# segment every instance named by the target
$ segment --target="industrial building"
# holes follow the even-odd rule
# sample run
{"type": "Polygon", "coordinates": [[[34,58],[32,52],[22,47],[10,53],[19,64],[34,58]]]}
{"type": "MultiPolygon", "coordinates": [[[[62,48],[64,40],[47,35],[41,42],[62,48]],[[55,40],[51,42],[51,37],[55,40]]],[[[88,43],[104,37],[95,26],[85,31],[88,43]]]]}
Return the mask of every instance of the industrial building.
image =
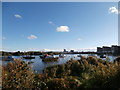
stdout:
{"type": "Polygon", "coordinates": [[[110,46],[112,47],[105,46],[101,47],[97,47],[97,53],[100,54],[107,54],[120,55],[120,46],[114,45],[110,46]]]}

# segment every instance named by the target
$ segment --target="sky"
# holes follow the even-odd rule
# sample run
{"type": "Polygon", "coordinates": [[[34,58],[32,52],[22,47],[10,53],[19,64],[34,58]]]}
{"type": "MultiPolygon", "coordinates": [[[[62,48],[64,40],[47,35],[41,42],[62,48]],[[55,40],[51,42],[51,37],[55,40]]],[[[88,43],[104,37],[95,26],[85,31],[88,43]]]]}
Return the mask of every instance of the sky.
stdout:
{"type": "Polygon", "coordinates": [[[1,0],[4,2],[119,2],[119,0],[1,0]]]}
{"type": "Polygon", "coordinates": [[[106,46],[117,45],[118,43],[118,16],[119,12],[117,8],[118,8],[118,3],[116,2],[75,2],[35,2],[15,2],[4,2],[2,5],[2,34],[3,46],[3,50],[10,51],[14,51],[41,50],[54,50],[61,50],[65,49],[69,50],[72,49],[76,50],[89,49],[95,49],[96,47],[105,45],[106,46]]]}

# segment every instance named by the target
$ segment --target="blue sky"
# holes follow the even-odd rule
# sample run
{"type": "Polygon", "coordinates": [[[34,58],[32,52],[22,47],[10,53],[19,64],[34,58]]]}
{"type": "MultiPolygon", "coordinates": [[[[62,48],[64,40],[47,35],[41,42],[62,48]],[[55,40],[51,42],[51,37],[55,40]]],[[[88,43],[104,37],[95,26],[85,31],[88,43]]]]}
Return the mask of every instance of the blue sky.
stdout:
{"type": "Polygon", "coordinates": [[[3,6],[3,14],[2,12],[3,18],[3,30],[2,34],[3,42],[3,49],[10,51],[14,51],[21,50],[19,51],[32,50],[60,50],[65,48],[68,49],[73,49],[77,50],[79,49],[94,48],[98,46],[117,44],[118,42],[118,17],[117,2],[112,3],[104,2],[89,2],[71,3],[69,2],[65,3],[45,2],[46,3],[41,2],[37,3],[23,2],[19,3],[21,2],[14,3],[16,2],[6,3],[4,1],[3,6]]]}

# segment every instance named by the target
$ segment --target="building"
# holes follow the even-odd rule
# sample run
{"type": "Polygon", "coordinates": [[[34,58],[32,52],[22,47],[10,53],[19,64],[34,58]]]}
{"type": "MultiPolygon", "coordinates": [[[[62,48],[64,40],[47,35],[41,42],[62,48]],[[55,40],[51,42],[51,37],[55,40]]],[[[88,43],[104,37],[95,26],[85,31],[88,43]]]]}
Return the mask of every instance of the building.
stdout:
{"type": "Polygon", "coordinates": [[[114,45],[112,45],[111,50],[112,48],[112,53],[116,55],[117,54],[119,54],[120,56],[120,46],[114,45]]]}
{"type": "Polygon", "coordinates": [[[112,47],[105,46],[101,47],[97,47],[97,53],[100,54],[107,54],[120,55],[120,46],[114,45],[110,46],[112,47]]]}
{"type": "Polygon", "coordinates": [[[102,47],[102,52],[105,53],[111,53],[111,47],[105,46],[102,47]]]}
{"type": "Polygon", "coordinates": [[[102,51],[104,50],[100,47],[97,47],[97,52],[98,54],[103,53],[102,51]]]}
{"type": "Polygon", "coordinates": [[[63,52],[67,52],[67,50],[65,48],[63,52]]]}
{"type": "Polygon", "coordinates": [[[74,50],[70,50],[70,52],[74,52],[74,50]]]}

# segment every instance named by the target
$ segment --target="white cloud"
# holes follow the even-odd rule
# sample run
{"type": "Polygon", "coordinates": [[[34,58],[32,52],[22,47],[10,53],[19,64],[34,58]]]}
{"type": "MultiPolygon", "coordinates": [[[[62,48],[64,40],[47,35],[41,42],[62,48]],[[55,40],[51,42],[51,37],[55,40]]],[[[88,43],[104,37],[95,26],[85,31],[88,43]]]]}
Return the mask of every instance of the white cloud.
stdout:
{"type": "MultiPolygon", "coordinates": [[[[98,49],[96,47],[92,47],[90,48],[66,48],[67,51],[73,50],[76,51],[80,51],[78,52],[85,51],[83,52],[88,51],[96,51],[98,49]]],[[[62,51],[63,51],[63,50],[62,49],[62,51]]]]}
{"type": "Polygon", "coordinates": [[[26,38],[32,40],[33,39],[37,39],[37,36],[33,35],[31,35],[26,38]]]}
{"type": "Polygon", "coordinates": [[[57,52],[58,51],[59,52],[64,50],[62,49],[42,49],[40,50],[46,52],[50,51],[57,52]]]}
{"type": "Polygon", "coordinates": [[[51,21],[47,22],[50,24],[53,24],[53,22],[51,21]]]}
{"type": "Polygon", "coordinates": [[[16,18],[20,18],[21,20],[22,16],[18,14],[15,14],[14,17],[16,18]]]}
{"type": "Polygon", "coordinates": [[[109,8],[109,13],[119,14],[119,13],[118,9],[114,6],[109,8]]]}
{"type": "Polygon", "coordinates": [[[96,51],[98,49],[95,47],[91,47],[93,48],[82,48],[76,50],[78,51],[96,51]]]}
{"type": "Polygon", "coordinates": [[[51,21],[47,22],[52,25],[56,25],[51,21]]]}
{"type": "Polygon", "coordinates": [[[58,26],[56,30],[58,31],[56,32],[69,32],[70,31],[68,26],[60,26],[59,27],[58,26]]]}
{"type": "Polygon", "coordinates": [[[76,40],[80,40],[79,41],[83,39],[79,38],[76,40]]]}

